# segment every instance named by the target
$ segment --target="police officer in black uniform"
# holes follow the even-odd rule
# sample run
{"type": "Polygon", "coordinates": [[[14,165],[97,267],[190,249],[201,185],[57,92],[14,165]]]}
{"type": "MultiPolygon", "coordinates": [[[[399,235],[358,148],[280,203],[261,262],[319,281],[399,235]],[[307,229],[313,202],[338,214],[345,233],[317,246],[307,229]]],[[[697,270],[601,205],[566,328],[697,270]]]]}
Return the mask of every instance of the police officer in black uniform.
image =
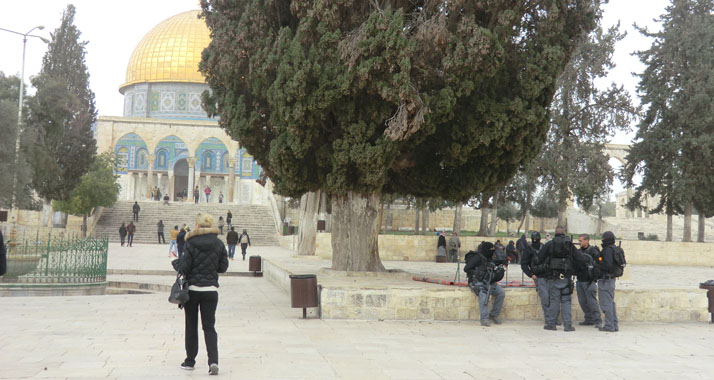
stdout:
{"type": "Polygon", "coordinates": [[[565,332],[575,331],[572,323],[571,300],[571,296],[573,292],[574,283],[572,278],[574,274],[574,262],[578,253],[571,240],[565,234],[565,229],[561,226],[557,226],[555,230],[555,235],[553,239],[545,244],[541,250],[540,254],[544,257],[548,266],[549,278],[547,282],[549,295],[549,306],[546,315],[546,324],[543,329],[550,330],[556,330],[556,324],[559,314],[562,315],[563,324],[565,332]]]}
{"type": "Polygon", "coordinates": [[[606,231],[602,237],[602,251],[598,259],[598,292],[599,304],[604,316],[604,326],[600,327],[600,331],[613,332],[619,331],[619,326],[614,297],[616,277],[621,274],[616,273],[614,251],[615,235],[610,231],[606,231]]]}
{"type": "Polygon", "coordinates": [[[588,234],[581,234],[578,238],[580,251],[584,254],[575,263],[577,281],[576,286],[577,295],[579,304],[584,314],[584,321],[579,323],[582,326],[593,325],[597,327],[601,327],[601,315],[597,297],[597,276],[595,262],[601,254],[595,245],[590,245],[590,238],[588,234]]]}
{"type": "Polygon", "coordinates": [[[531,244],[527,246],[522,254],[521,261],[521,269],[526,276],[533,279],[536,285],[536,290],[540,300],[544,317],[546,316],[549,303],[547,280],[547,267],[539,255],[542,246],[540,232],[534,231],[531,235],[531,244]]]}
{"type": "Polygon", "coordinates": [[[499,317],[505,297],[505,291],[496,283],[503,278],[505,271],[503,267],[506,263],[498,263],[494,262],[494,255],[495,249],[493,244],[489,242],[483,242],[478,248],[478,252],[469,252],[467,262],[464,269],[468,277],[469,285],[478,298],[480,317],[480,322],[482,326],[490,326],[490,319],[496,324],[502,323],[499,317]],[[491,296],[495,298],[492,308],[489,313],[488,303],[491,296]]]}

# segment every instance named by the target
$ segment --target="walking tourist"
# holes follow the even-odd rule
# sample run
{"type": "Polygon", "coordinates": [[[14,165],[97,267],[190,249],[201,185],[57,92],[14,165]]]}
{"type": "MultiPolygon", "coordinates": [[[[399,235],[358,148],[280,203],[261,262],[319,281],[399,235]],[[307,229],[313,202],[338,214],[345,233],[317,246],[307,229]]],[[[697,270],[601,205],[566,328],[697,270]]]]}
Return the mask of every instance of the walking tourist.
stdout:
{"type": "Polygon", "coordinates": [[[170,242],[169,253],[169,257],[178,257],[178,254],[173,251],[177,248],[177,239],[179,232],[178,225],[175,225],[174,229],[170,231],[170,242]]]}
{"type": "Polygon", "coordinates": [[[200,203],[199,202],[199,199],[200,195],[199,188],[200,187],[196,186],[193,192],[194,202],[196,204],[200,203]]]}
{"type": "Polygon", "coordinates": [[[227,213],[226,220],[226,224],[228,228],[231,228],[232,226],[232,214],[230,210],[228,210],[227,213]]]}
{"type": "Polygon", "coordinates": [[[161,244],[163,239],[163,244],[165,244],[164,227],[163,221],[161,219],[157,224],[158,243],[161,244]]]}
{"type": "Polygon", "coordinates": [[[182,258],[184,245],[185,245],[185,237],[187,233],[187,231],[186,224],[183,224],[177,236],[176,242],[177,242],[178,259],[180,260],[182,258]]]}
{"type": "Polygon", "coordinates": [[[135,201],[135,203],[132,208],[133,214],[133,221],[139,222],[139,218],[140,206],[138,205],[138,201],[135,201]]]}
{"type": "Polygon", "coordinates": [[[207,204],[210,200],[211,188],[207,185],[204,190],[204,191],[206,198],[206,199],[207,204]]]}
{"type": "Polygon", "coordinates": [[[196,229],[187,235],[185,245],[185,253],[180,260],[174,260],[172,264],[176,270],[184,275],[188,283],[189,299],[183,306],[185,314],[185,342],[186,358],[181,364],[181,368],[188,370],[193,370],[195,365],[195,359],[198,353],[198,318],[200,309],[201,322],[207,354],[210,375],[217,375],[219,368],[217,338],[217,333],[215,329],[215,316],[218,300],[218,273],[225,273],[229,265],[225,245],[217,238],[218,229],[213,227],[213,217],[207,214],[200,213],[196,218],[196,229]]]}
{"type": "Polygon", "coordinates": [[[248,234],[246,229],[243,229],[243,231],[239,238],[239,242],[241,246],[243,260],[245,260],[246,252],[247,254],[246,250],[249,245],[251,245],[250,238],[248,234]]]}
{"type": "Polygon", "coordinates": [[[134,224],[132,220],[127,226],[127,232],[128,240],[127,242],[129,247],[132,247],[133,242],[134,234],[136,230],[136,226],[134,224]]]}
{"type": "Polygon", "coordinates": [[[224,195],[223,197],[222,190],[220,193],[219,191],[218,202],[221,203],[222,203],[223,199],[224,195]]]}
{"type": "Polygon", "coordinates": [[[228,254],[230,259],[233,260],[234,258],[235,250],[237,243],[238,245],[239,237],[237,231],[236,233],[234,227],[230,227],[230,231],[227,234],[226,238],[226,242],[228,246],[228,254]]]}
{"type": "Polygon", "coordinates": [[[224,220],[222,216],[219,216],[218,222],[218,226],[221,234],[223,234],[223,228],[225,224],[224,220]]]}
{"type": "Polygon", "coordinates": [[[127,235],[127,229],[124,223],[123,222],[119,229],[119,233],[120,237],[121,245],[123,247],[125,243],[125,239],[127,235]]]}

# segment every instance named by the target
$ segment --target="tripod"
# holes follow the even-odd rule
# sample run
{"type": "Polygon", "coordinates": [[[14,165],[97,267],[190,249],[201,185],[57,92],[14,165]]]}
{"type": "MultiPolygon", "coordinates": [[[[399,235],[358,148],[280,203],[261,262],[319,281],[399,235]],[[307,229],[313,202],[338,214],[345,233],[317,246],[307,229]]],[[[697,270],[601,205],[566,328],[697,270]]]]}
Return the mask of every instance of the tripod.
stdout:
{"type": "Polygon", "coordinates": [[[460,261],[457,256],[457,267],[454,279],[454,282],[458,284],[459,282],[460,284],[460,261]]]}

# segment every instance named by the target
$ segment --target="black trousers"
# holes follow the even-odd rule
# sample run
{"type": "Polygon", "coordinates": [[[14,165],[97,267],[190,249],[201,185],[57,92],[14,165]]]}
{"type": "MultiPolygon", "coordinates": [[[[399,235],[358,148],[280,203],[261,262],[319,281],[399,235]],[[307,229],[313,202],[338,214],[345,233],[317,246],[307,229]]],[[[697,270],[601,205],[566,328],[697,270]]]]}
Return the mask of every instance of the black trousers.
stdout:
{"type": "Polygon", "coordinates": [[[133,217],[134,221],[139,221],[139,213],[137,212],[133,212],[133,217]]]}
{"type": "Polygon", "coordinates": [[[158,232],[158,243],[161,244],[163,239],[163,244],[166,244],[164,234],[163,232],[158,232]]]}
{"type": "Polygon", "coordinates": [[[125,236],[121,235],[120,234],[121,243],[122,247],[125,243],[125,236]]]}
{"type": "Polygon", "coordinates": [[[241,251],[243,259],[245,259],[246,252],[248,245],[247,243],[241,243],[241,251]]]}
{"type": "Polygon", "coordinates": [[[186,356],[185,363],[192,366],[195,365],[195,359],[198,353],[198,315],[200,310],[201,321],[208,357],[208,365],[218,363],[217,334],[215,328],[215,316],[218,300],[218,291],[189,291],[190,300],[184,305],[185,317],[185,344],[186,356]]]}

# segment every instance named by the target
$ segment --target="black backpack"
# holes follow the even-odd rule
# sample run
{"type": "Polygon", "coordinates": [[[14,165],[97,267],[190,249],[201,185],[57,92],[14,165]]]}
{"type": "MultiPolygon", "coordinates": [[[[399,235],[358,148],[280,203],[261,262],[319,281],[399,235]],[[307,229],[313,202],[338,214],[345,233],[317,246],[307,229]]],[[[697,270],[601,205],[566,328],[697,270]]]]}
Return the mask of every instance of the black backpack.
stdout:
{"type": "Polygon", "coordinates": [[[494,263],[498,265],[502,265],[500,264],[507,265],[508,263],[508,257],[505,250],[502,246],[497,246],[495,249],[493,259],[494,263]]]}
{"type": "Polygon", "coordinates": [[[549,252],[547,252],[550,257],[549,264],[550,269],[556,272],[565,274],[572,273],[573,269],[572,258],[572,243],[568,237],[563,235],[554,236],[549,252]]]}
{"type": "Polygon", "coordinates": [[[612,276],[617,277],[621,277],[624,273],[624,269],[626,265],[626,260],[624,250],[619,246],[613,246],[613,256],[614,264],[612,276]]]}

